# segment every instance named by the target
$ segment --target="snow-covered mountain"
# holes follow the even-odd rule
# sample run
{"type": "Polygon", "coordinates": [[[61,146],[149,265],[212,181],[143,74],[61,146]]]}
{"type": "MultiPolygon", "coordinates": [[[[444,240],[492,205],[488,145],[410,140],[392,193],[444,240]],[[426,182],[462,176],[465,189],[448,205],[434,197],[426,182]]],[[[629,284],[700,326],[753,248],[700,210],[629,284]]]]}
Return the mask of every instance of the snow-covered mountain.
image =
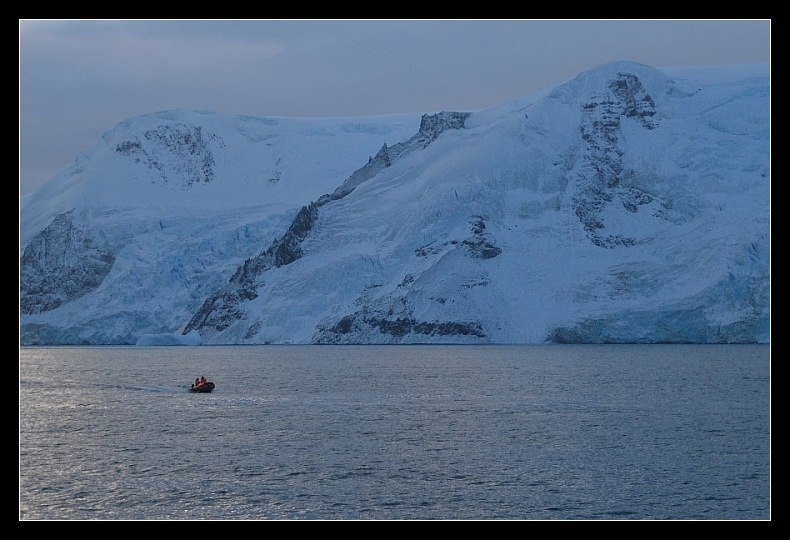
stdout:
{"type": "Polygon", "coordinates": [[[97,145],[20,204],[20,344],[151,344],[154,336],[183,337],[187,344],[328,343],[569,343],[672,342],[715,343],[770,342],[770,72],[768,64],[662,69],[619,61],[601,66],[566,82],[488,110],[338,119],[251,118],[190,111],[159,113],[128,120],[106,134],[97,145]]]}

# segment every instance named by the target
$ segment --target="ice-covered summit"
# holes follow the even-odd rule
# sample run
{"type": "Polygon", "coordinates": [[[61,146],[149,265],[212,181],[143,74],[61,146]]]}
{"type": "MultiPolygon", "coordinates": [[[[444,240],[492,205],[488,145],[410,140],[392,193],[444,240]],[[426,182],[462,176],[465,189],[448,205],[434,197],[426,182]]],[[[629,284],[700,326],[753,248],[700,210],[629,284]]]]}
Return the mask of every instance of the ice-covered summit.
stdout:
{"type": "Polygon", "coordinates": [[[558,85],[488,110],[338,119],[251,118],[176,110],[130,119],[110,131],[91,149],[20,205],[20,340],[22,344],[135,344],[145,335],[199,335],[201,344],[284,343],[418,343],[663,342],[726,343],[770,342],[770,77],[768,64],[667,69],[616,61],[558,85]]]}

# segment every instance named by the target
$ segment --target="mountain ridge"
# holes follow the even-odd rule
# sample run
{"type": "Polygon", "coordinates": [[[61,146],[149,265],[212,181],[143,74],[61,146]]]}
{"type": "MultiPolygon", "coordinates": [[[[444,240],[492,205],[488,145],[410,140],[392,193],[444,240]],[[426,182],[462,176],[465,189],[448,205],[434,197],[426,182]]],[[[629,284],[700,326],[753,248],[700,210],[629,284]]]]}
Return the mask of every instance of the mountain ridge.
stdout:
{"type": "MultiPolygon", "coordinates": [[[[322,120],[307,129],[300,142],[354,130],[369,136],[367,163],[347,159],[343,179],[314,182],[309,189],[286,189],[260,205],[225,204],[224,215],[193,194],[222,180],[225,152],[241,153],[226,142],[239,133],[256,148],[279,135],[277,130],[252,132],[254,126],[294,126],[286,119],[222,119],[232,128],[211,130],[183,122],[186,117],[220,120],[211,113],[157,113],[165,125],[152,128],[145,117],[128,122],[105,135],[103,151],[125,160],[131,176],[143,177],[178,210],[155,226],[150,210],[91,202],[80,207],[54,187],[36,203],[57,216],[69,212],[84,235],[79,242],[54,236],[54,231],[20,212],[20,340],[22,344],[135,344],[143,334],[200,334],[204,344],[279,343],[618,343],[646,342],[731,343],[770,342],[770,77],[766,66],[705,67],[664,71],[620,61],[591,70],[567,82],[486,111],[426,113],[366,124],[359,119],[322,120]],[[35,280],[31,276],[53,267],[32,249],[45,236],[73,256],[81,245],[90,264],[70,265],[71,280],[88,284],[77,297],[64,279],[35,280]],[[179,255],[155,246],[155,241],[174,236],[179,255]],[[103,253],[112,268],[99,285],[94,284],[100,268],[103,253]],[[53,309],[46,301],[54,296],[67,299],[53,309]],[[115,298],[121,282],[131,290],[115,298]]],[[[97,160],[86,158],[59,181],[79,185],[80,168],[97,160]]],[[[332,158],[301,154],[323,172],[332,158]]],[[[260,183],[268,187],[289,184],[282,166],[280,180],[260,183]]],[[[335,147],[344,152],[348,142],[335,140],[335,147]]],[[[253,161],[237,169],[254,172],[253,161]]],[[[267,171],[280,158],[272,154],[267,171]]]]}

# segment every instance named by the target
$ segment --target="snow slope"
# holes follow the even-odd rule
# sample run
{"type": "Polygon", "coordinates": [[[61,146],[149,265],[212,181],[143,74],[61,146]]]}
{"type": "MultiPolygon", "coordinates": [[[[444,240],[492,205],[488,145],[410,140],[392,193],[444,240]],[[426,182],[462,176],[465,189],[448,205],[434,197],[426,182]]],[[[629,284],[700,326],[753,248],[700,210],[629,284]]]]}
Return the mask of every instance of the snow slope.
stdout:
{"type": "Polygon", "coordinates": [[[98,144],[20,206],[20,339],[23,344],[134,344],[144,335],[199,333],[203,344],[240,343],[448,343],[649,342],[736,343],[770,341],[770,73],[768,64],[666,69],[619,61],[598,67],[564,83],[484,111],[337,119],[277,119],[222,116],[204,112],[177,111],[130,119],[106,134],[98,144]]]}

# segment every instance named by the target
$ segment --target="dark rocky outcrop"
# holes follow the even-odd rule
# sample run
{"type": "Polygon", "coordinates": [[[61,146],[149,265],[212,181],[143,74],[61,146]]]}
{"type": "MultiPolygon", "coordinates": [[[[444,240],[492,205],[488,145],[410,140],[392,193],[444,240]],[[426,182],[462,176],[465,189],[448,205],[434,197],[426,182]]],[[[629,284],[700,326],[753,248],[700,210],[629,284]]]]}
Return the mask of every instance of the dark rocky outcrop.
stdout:
{"type": "Polygon", "coordinates": [[[274,241],[266,250],[256,257],[247,260],[237,270],[226,285],[207,299],[185,328],[183,334],[209,326],[221,331],[227,328],[234,321],[244,317],[244,312],[240,304],[258,297],[258,287],[263,285],[259,277],[268,269],[282,266],[292,263],[300,257],[302,252],[300,244],[308,235],[318,217],[318,205],[314,203],[302,208],[292,222],[287,232],[280,238],[274,241]]]}
{"type": "Polygon", "coordinates": [[[653,202],[652,196],[636,188],[622,186],[624,172],[623,161],[624,152],[620,140],[621,123],[626,119],[638,122],[644,129],[651,130],[658,128],[655,102],[646,91],[638,77],[631,73],[619,73],[616,78],[608,82],[608,93],[597,100],[582,104],[581,136],[585,146],[585,163],[576,178],[576,190],[573,196],[574,211],[592,242],[601,247],[628,246],[635,244],[636,239],[616,234],[607,234],[602,215],[608,205],[619,203],[629,212],[636,213],[640,206],[653,202]]]}
{"type": "Polygon", "coordinates": [[[344,317],[330,328],[321,328],[316,340],[317,344],[338,344],[346,342],[343,337],[369,333],[373,329],[381,334],[390,336],[394,342],[400,342],[402,338],[409,336],[411,341],[419,341],[420,336],[430,337],[453,336],[466,336],[484,339],[485,335],[481,324],[477,322],[439,321],[422,321],[412,317],[403,317],[389,318],[368,312],[363,311],[344,317]]]}
{"type": "Polygon", "coordinates": [[[128,156],[152,169],[159,171],[164,184],[170,184],[176,178],[179,182],[178,187],[187,188],[197,183],[210,183],[214,177],[215,160],[210,148],[209,141],[218,138],[214,135],[204,136],[201,127],[176,123],[164,125],[144,132],[141,138],[135,137],[117,144],[115,148],[117,153],[128,156]]]}
{"type": "Polygon", "coordinates": [[[26,247],[20,261],[20,310],[22,314],[33,314],[46,312],[57,308],[66,303],[81,297],[99,287],[112,268],[115,258],[112,253],[99,249],[86,235],[84,228],[78,224],[72,211],[58,215],[47,227],[34,237],[26,247]]]}
{"type": "Polygon", "coordinates": [[[485,232],[486,227],[484,219],[476,215],[471,223],[473,236],[460,242],[468,251],[472,257],[480,259],[491,259],[501,254],[502,250],[496,246],[491,235],[485,232]]]}

